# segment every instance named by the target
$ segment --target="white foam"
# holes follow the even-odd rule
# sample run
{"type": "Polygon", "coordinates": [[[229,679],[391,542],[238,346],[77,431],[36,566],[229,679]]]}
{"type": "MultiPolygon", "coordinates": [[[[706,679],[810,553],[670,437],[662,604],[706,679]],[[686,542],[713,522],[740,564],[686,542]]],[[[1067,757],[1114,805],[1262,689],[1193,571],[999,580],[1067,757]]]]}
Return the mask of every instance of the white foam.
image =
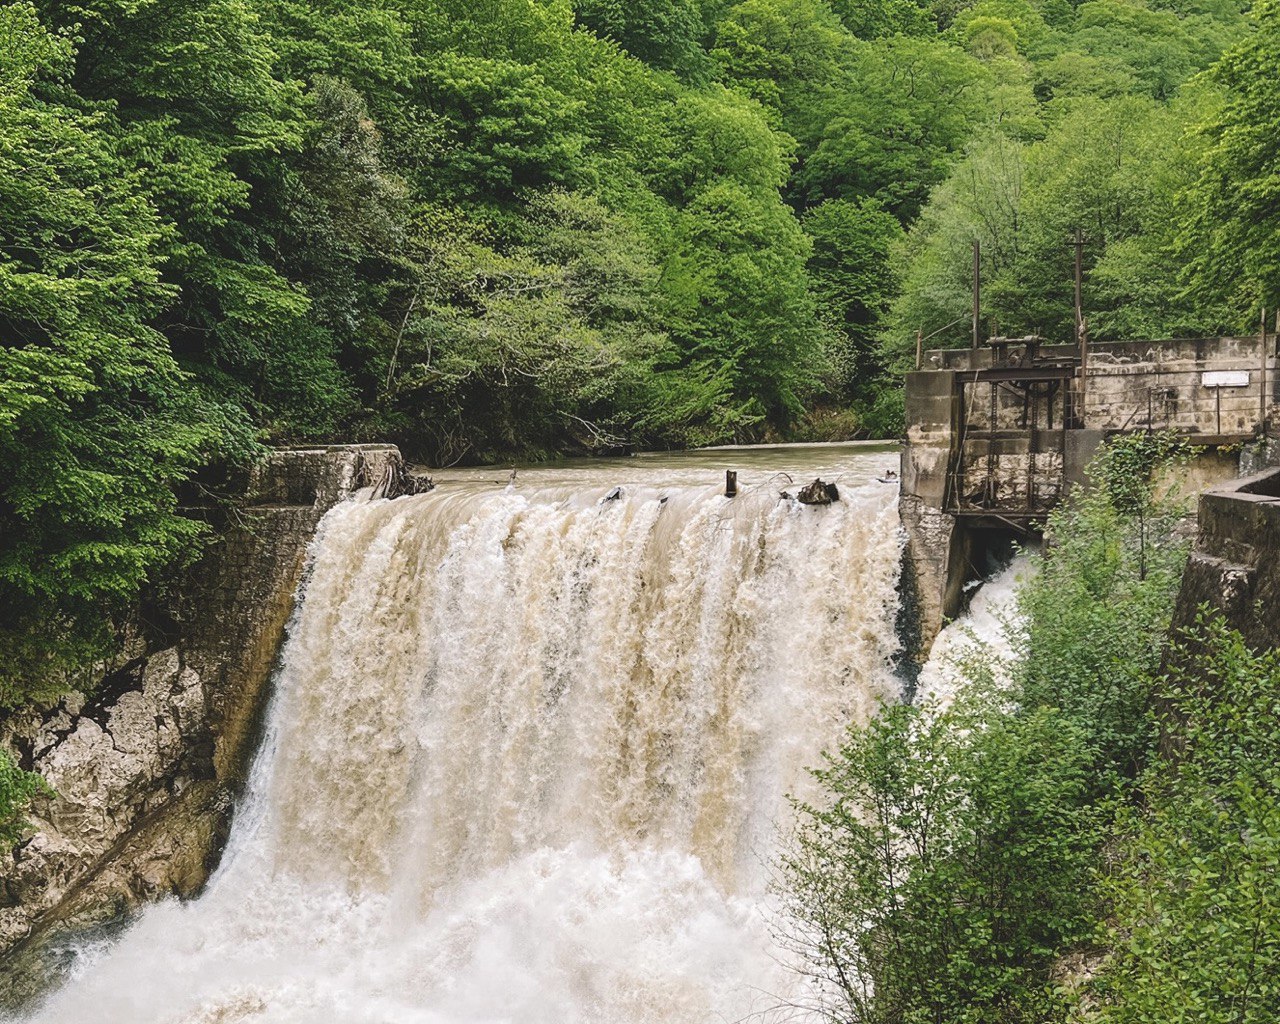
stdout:
{"type": "Polygon", "coordinates": [[[977,656],[994,670],[996,684],[1007,683],[1010,667],[1017,656],[1016,643],[1022,620],[1017,603],[1018,589],[1034,572],[1036,562],[1033,554],[1021,553],[1006,567],[982,584],[965,612],[944,626],[935,641],[917,683],[918,699],[945,707],[952,703],[967,679],[965,666],[977,656]]]}

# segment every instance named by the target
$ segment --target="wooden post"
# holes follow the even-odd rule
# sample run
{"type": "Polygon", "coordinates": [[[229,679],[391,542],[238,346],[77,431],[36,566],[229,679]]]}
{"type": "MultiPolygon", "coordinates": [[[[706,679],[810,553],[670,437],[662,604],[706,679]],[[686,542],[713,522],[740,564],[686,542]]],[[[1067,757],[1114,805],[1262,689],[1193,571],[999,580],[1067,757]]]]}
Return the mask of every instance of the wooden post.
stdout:
{"type": "Polygon", "coordinates": [[[916,350],[915,367],[917,371],[921,369],[922,365],[922,359],[923,333],[922,328],[917,329],[916,346],[916,350]]]}
{"type": "Polygon", "coordinates": [[[1261,313],[1259,342],[1260,346],[1260,394],[1259,417],[1259,436],[1265,435],[1268,410],[1267,379],[1268,361],[1267,326],[1267,312],[1264,305],[1261,313]]]}
{"type": "Polygon", "coordinates": [[[1082,270],[1083,238],[1082,231],[1078,226],[1075,233],[1074,247],[1075,251],[1074,260],[1074,308],[1077,344],[1082,346],[1083,326],[1082,297],[1082,270]]]}
{"type": "Polygon", "coordinates": [[[726,470],[725,497],[730,498],[735,497],[737,493],[737,472],[732,470],[726,470]]]}
{"type": "Polygon", "coordinates": [[[1028,385],[1030,401],[1030,414],[1028,448],[1027,478],[1026,482],[1027,490],[1026,510],[1029,513],[1034,511],[1035,504],[1034,500],[1037,446],[1038,442],[1038,399],[1039,393],[1038,386],[1034,383],[1028,385]]]}
{"type": "Polygon", "coordinates": [[[976,240],[972,244],[973,260],[972,282],[973,288],[972,328],[972,338],[971,347],[975,350],[979,348],[980,291],[980,242],[976,240]]]}

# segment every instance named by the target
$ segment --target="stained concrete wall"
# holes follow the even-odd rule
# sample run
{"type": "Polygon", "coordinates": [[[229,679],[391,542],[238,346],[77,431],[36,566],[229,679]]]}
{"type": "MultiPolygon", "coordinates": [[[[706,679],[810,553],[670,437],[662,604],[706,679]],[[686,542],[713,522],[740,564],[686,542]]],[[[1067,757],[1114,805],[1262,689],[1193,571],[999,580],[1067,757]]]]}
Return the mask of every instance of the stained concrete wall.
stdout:
{"type": "Polygon", "coordinates": [[[43,987],[60,962],[49,953],[52,939],[115,918],[146,902],[168,895],[187,897],[199,891],[217,862],[229,830],[233,802],[245,780],[268,695],[269,683],[315,529],[326,510],[401,463],[394,446],[367,444],[275,452],[253,472],[233,525],[212,544],[164,613],[173,620],[159,635],[136,624],[128,630],[117,657],[98,669],[96,684],[86,692],[73,692],[55,706],[12,716],[0,730],[0,737],[27,767],[42,773],[58,794],[34,805],[35,832],[0,862],[0,1007],[14,1004],[43,987]]]}
{"type": "MultiPolygon", "coordinates": [[[[1280,398],[1274,335],[1268,335],[1265,382],[1261,342],[1257,336],[1100,343],[1090,347],[1082,422],[1086,428],[1111,431],[1153,428],[1208,435],[1243,435],[1255,432],[1260,424],[1263,394],[1268,408],[1280,398]],[[1243,387],[1215,388],[1204,385],[1204,372],[1225,371],[1246,374],[1249,382],[1243,387]]],[[[992,348],[933,351],[926,354],[923,373],[986,369],[996,364],[992,348]]],[[[990,404],[985,385],[978,385],[966,419],[972,428],[984,429],[989,425],[990,404]]],[[[1017,428],[1022,404],[1008,394],[997,399],[999,429],[1017,428]]],[[[1068,360],[1077,355],[1074,346],[1041,346],[1042,358],[1068,360]]]]}
{"type": "Polygon", "coordinates": [[[1250,646],[1260,650],[1280,645],[1280,498],[1280,469],[1271,469],[1257,475],[1236,480],[1204,493],[1199,499],[1197,540],[1184,574],[1174,617],[1174,630],[1193,626],[1203,605],[1220,612],[1231,626],[1241,632],[1250,646]]]}
{"type": "MultiPolygon", "coordinates": [[[[1209,339],[1116,343],[1098,346],[1090,352],[1084,418],[1087,427],[1108,430],[1156,429],[1207,435],[1239,435],[1255,433],[1262,419],[1262,399],[1265,386],[1267,408],[1276,400],[1276,360],[1268,353],[1265,385],[1258,337],[1225,337],[1209,339]],[[1243,386],[1214,388],[1204,385],[1205,372],[1234,372],[1249,382],[1243,386]]],[[[1268,350],[1273,350],[1275,338],[1267,337],[1268,350]]]]}
{"type": "MultiPolygon", "coordinates": [[[[1219,448],[1217,442],[1248,436],[1264,426],[1262,397],[1271,409],[1278,394],[1274,336],[1268,336],[1264,391],[1263,349],[1257,337],[1128,342],[1094,345],[1090,352],[1084,404],[1076,410],[1081,427],[1063,429],[1063,396],[1058,393],[1054,406],[1040,400],[1033,425],[1020,395],[986,382],[968,383],[964,407],[955,399],[958,373],[997,366],[997,353],[991,348],[927,352],[923,370],[906,375],[906,443],[903,450],[901,518],[909,540],[904,568],[912,574],[919,612],[920,658],[924,657],[943,621],[959,612],[963,585],[976,570],[986,535],[974,527],[980,520],[950,514],[949,510],[980,512],[985,503],[987,468],[992,467],[998,512],[1041,514],[1058,503],[1073,487],[1087,484],[1087,467],[1108,433],[1165,428],[1212,442],[1182,475],[1181,489],[1187,494],[1220,484],[1240,473],[1240,459],[1257,464],[1271,448],[1219,448]],[[1211,370],[1245,374],[1249,383],[1239,388],[1205,387],[1203,375],[1211,370]],[[947,495],[951,458],[957,459],[956,495],[947,495]],[[994,398],[996,438],[972,438],[972,432],[991,430],[994,398]]],[[[1040,346],[1041,362],[1068,364],[1076,353],[1074,346],[1040,346]]]]}
{"type": "Polygon", "coordinates": [[[946,581],[961,574],[952,571],[952,560],[963,558],[964,552],[952,545],[956,532],[956,518],[944,512],[948,462],[954,441],[953,402],[955,374],[947,371],[908,373],[906,393],[907,442],[901,450],[901,479],[900,518],[908,537],[903,566],[906,585],[914,595],[918,620],[912,632],[920,637],[916,660],[921,661],[955,599],[947,600],[946,581]]]}

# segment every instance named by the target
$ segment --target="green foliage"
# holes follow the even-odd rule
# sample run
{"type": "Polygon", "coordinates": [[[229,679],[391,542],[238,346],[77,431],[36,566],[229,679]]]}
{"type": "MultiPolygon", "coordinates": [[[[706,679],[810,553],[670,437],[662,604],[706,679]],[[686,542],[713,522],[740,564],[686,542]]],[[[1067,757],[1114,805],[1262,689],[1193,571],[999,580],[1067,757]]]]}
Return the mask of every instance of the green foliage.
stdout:
{"type": "MultiPolygon", "coordinates": [[[[1074,325],[1071,239],[1078,228],[1085,234],[1085,310],[1092,338],[1099,340],[1207,334],[1243,326],[1247,304],[1259,291],[1237,274],[1244,248],[1230,256],[1212,248],[1227,236],[1216,230],[1225,217],[1238,215],[1253,233],[1266,214],[1232,208],[1232,181],[1250,173],[1209,155],[1211,140],[1224,137],[1220,101],[1198,75],[1246,34],[1244,17],[1233,7],[1187,10],[1124,0],[1090,0],[1071,12],[1009,0],[985,0],[957,16],[950,32],[987,68],[986,122],[966,135],[965,160],[945,162],[948,177],[933,193],[897,255],[903,285],[882,330],[885,356],[895,367],[904,365],[919,327],[927,334],[963,316],[968,304],[972,241],[982,243],[983,315],[999,334],[1038,333],[1057,342],[1071,339],[1074,325]],[[1224,217],[1207,214],[1214,194],[1224,217]]],[[[1260,70],[1268,47],[1259,42],[1254,90],[1272,87],[1260,70]]],[[[964,344],[964,326],[942,334],[937,344],[964,344]]],[[[1257,107],[1247,114],[1251,125],[1270,123],[1257,107]]],[[[1232,62],[1229,56],[1211,74],[1221,82],[1232,62]]],[[[1235,94],[1244,77],[1227,86],[1235,94]]]]}
{"type": "Polygon", "coordinates": [[[689,80],[703,80],[710,72],[710,61],[700,42],[706,31],[701,6],[694,0],[626,0],[579,0],[575,7],[580,22],[603,38],[612,39],[634,56],[654,67],[672,71],[689,80]]]}
{"type": "Polygon", "coordinates": [[[829,200],[808,211],[802,223],[813,244],[808,266],[823,320],[829,331],[828,366],[832,377],[831,392],[849,399],[863,395],[876,381],[879,365],[875,348],[875,330],[889,306],[895,287],[889,256],[902,234],[899,222],[874,201],[829,200]]]}
{"type": "Polygon", "coordinates": [[[1144,766],[1154,738],[1150,718],[1153,674],[1157,671],[1189,545],[1175,531],[1186,507],[1176,494],[1162,494],[1158,484],[1188,456],[1186,444],[1167,434],[1134,434],[1112,438],[1090,465],[1091,488],[1053,513],[1046,535],[1048,546],[1035,578],[1020,594],[1020,609],[1028,625],[1022,639],[1018,675],[1022,699],[1031,704],[1055,706],[1086,730],[1094,750],[1092,769],[1094,792],[1100,795],[1130,779],[1144,766]]]}
{"type": "Polygon", "coordinates": [[[192,551],[199,524],[177,515],[174,488],[219,438],[217,423],[173,361],[163,337],[146,323],[171,297],[158,269],[167,234],[100,118],[36,98],[33,91],[41,81],[66,69],[70,51],[41,27],[30,4],[0,8],[0,34],[12,44],[0,50],[0,73],[8,84],[0,105],[0,412],[0,707],[55,687],[61,669],[104,649],[112,615],[126,606],[143,583],[192,551]]]}
{"type": "Polygon", "coordinates": [[[503,253],[488,245],[475,227],[454,222],[440,210],[423,210],[413,227],[430,273],[421,283],[411,315],[406,317],[397,362],[387,377],[398,405],[425,413],[408,428],[432,437],[439,450],[452,457],[496,455],[505,451],[548,451],[561,436],[576,436],[587,450],[619,445],[612,417],[625,389],[635,386],[636,369],[647,365],[670,344],[652,322],[651,290],[660,273],[645,241],[632,226],[589,197],[574,193],[549,193],[534,199],[528,241],[503,253]],[[457,409],[457,418],[444,420],[437,410],[457,409]],[[547,433],[529,432],[532,423],[547,433]]]}
{"type": "Polygon", "coordinates": [[[866,729],[856,731],[816,776],[832,799],[829,807],[804,807],[796,847],[783,866],[788,910],[800,927],[790,935],[831,1000],[821,1008],[829,1020],[865,1023],[949,1021],[1042,1021],[1057,1008],[1048,977],[1056,949],[1086,937],[1093,923],[1088,882],[1097,817],[1088,807],[1088,745],[1075,723],[1047,707],[1010,717],[996,701],[974,697],[944,709],[904,705],[886,707],[866,729]]]}
{"type": "Polygon", "coordinates": [[[849,737],[816,774],[826,800],[802,807],[796,839],[782,864],[780,890],[790,922],[783,932],[816,983],[827,1019],[864,1024],[908,1022],[1062,1022],[1075,1007],[1074,996],[1055,978],[1062,955],[1091,945],[1104,904],[1097,873],[1114,809],[1149,762],[1157,739],[1151,714],[1163,646],[1186,546],[1169,538],[1177,504],[1161,493],[1161,481],[1184,454],[1174,438],[1119,437],[1089,467],[1094,486],[1055,513],[1037,571],[1019,593],[1019,619],[1009,623],[1015,658],[1007,665],[979,647],[958,662],[968,681],[949,704],[891,705],[849,737]]]}
{"type": "Polygon", "coordinates": [[[20,769],[7,751],[0,749],[0,852],[7,854],[12,847],[24,837],[28,828],[24,815],[32,799],[41,795],[49,795],[51,791],[40,776],[20,769]]]}
{"type": "Polygon", "coordinates": [[[901,388],[883,388],[876,393],[870,404],[863,407],[862,420],[865,431],[871,438],[903,438],[906,434],[905,409],[905,394],[901,388]]]}
{"type": "Polygon", "coordinates": [[[846,198],[873,196],[905,221],[914,218],[931,187],[944,179],[953,157],[983,120],[986,73],[981,63],[962,50],[937,39],[897,36],[857,46],[852,52],[849,92],[840,96],[831,117],[797,175],[798,189],[809,201],[824,196],[846,198]]]}
{"type": "Polygon", "coordinates": [[[1178,753],[1172,763],[1155,763],[1140,779],[1141,803],[1124,809],[1117,822],[1118,846],[1103,887],[1113,909],[1108,941],[1113,951],[1093,989],[1098,1005],[1095,1019],[1106,1024],[1162,1024],[1176,1022],[1264,1024],[1280,1015],[1280,981],[1274,968],[1280,956],[1280,739],[1275,712],[1280,703],[1280,656],[1273,650],[1256,654],[1219,621],[1204,621],[1170,657],[1172,668],[1160,689],[1167,746],[1178,753]]]}
{"type": "Polygon", "coordinates": [[[1280,38],[1280,5],[1273,0],[1258,0],[1251,10],[1258,29],[1223,58],[1210,75],[1222,92],[1222,103],[1194,125],[1202,150],[1198,178],[1189,192],[1188,216],[1178,236],[1178,252],[1188,261],[1190,282],[1203,302],[1225,302],[1238,309],[1260,301],[1271,309],[1280,305],[1280,170],[1270,155],[1275,127],[1280,121],[1280,86],[1274,73],[1274,58],[1280,38]]]}
{"type": "MultiPolygon", "coordinates": [[[[995,131],[976,141],[922,214],[899,253],[905,283],[886,320],[885,351],[900,367],[913,349],[915,329],[923,324],[926,333],[963,315],[970,298],[972,241],[982,244],[983,312],[1008,336],[1037,332],[1058,341],[1071,339],[1074,327],[1071,239],[1077,227],[1085,233],[1086,312],[1092,336],[1099,339],[1180,336],[1211,333],[1229,325],[1231,316],[1224,306],[1191,301],[1178,284],[1182,263],[1175,246],[1176,225],[1169,212],[1193,176],[1195,150],[1182,144],[1186,120],[1197,104],[1192,96],[1171,107],[1138,97],[1094,98],[1075,100],[1042,139],[1027,144],[995,131]]],[[[943,344],[966,342],[967,323],[943,335],[943,344]]]]}
{"type": "MultiPolygon", "coordinates": [[[[26,0],[0,8],[0,611],[2,660],[55,679],[55,663],[91,658],[107,642],[112,617],[144,587],[191,555],[200,530],[177,514],[173,489],[203,461],[250,457],[255,443],[377,438],[399,442],[410,456],[434,462],[756,440],[814,428],[820,409],[823,436],[899,433],[901,401],[892,373],[909,365],[914,337],[965,315],[970,241],[983,241],[988,309],[1004,329],[1069,330],[1068,232],[1089,232],[1088,299],[1093,335],[1187,333],[1240,324],[1250,303],[1271,294],[1267,132],[1274,119],[1274,3],[1259,4],[1252,38],[1242,13],[1226,1],[1034,0],[484,0],[462,8],[442,0],[106,0],[26,0]],[[52,659],[36,624],[57,637],[52,659]],[[1194,77],[1230,50],[1211,76],[1194,77]]],[[[5,702],[40,688],[5,678],[5,702]]]]}

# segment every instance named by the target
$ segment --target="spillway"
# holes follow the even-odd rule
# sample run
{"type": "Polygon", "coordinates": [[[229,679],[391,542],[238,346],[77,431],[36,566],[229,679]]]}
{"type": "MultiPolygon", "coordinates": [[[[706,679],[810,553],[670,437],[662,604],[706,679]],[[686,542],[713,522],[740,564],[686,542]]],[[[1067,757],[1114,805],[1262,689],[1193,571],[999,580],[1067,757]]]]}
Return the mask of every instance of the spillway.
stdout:
{"type": "Polygon", "coordinates": [[[444,473],[432,493],[391,501],[351,500],[323,520],[282,660],[263,744],[221,866],[200,899],[152,906],[116,940],[80,950],[71,978],[27,1019],[42,1024],[330,1024],[647,1024],[806,1019],[787,1005],[806,1001],[771,931],[769,868],[790,817],[788,795],[810,795],[807,770],[847,727],[896,695],[895,591],[901,546],[895,488],[874,480],[894,459],[883,451],[828,447],[620,461],[570,469],[444,473]],[[843,501],[817,508],[780,496],[819,474],[838,481],[843,501]],[[739,469],[740,495],[723,497],[723,467],[739,469]]]}

